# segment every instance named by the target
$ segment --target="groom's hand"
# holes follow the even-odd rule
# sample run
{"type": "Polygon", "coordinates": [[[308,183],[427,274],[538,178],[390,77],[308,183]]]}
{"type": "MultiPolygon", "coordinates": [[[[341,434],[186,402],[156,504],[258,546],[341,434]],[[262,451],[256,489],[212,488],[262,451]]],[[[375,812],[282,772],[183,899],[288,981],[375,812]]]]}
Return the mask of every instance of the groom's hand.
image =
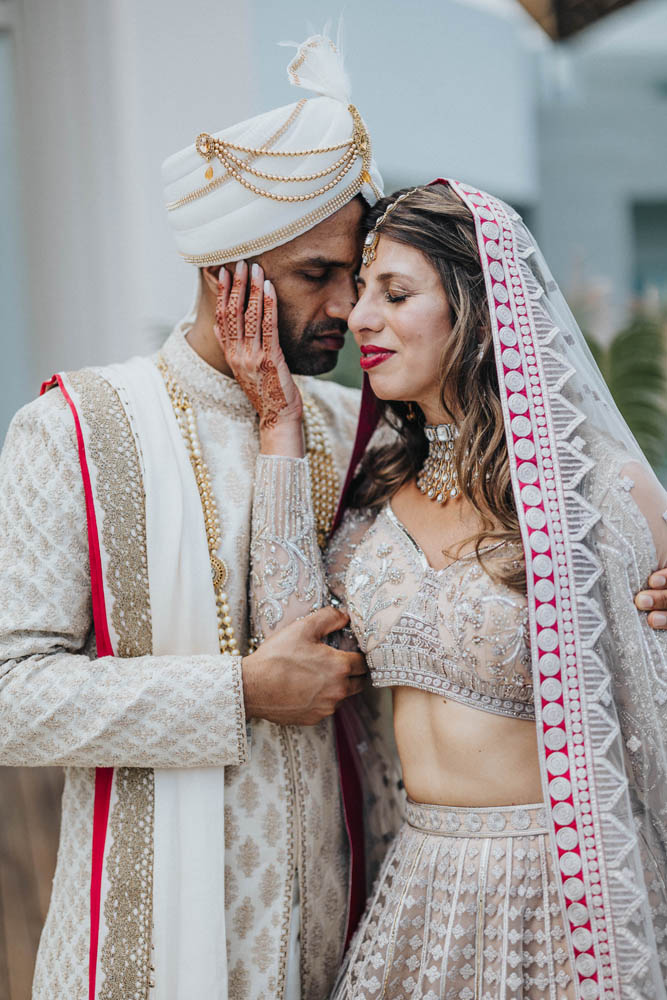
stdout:
{"type": "Polygon", "coordinates": [[[648,623],[654,630],[667,630],[667,570],[658,570],[649,577],[648,584],[649,589],[639,592],[635,597],[635,603],[638,609],[648,613],[648,623]]]}
{"type": "Polygon", "coordinates": [[[243,681],[246,718],[263,718],[282,725],[314,725],[333,714],[338,704],[346,698],[361,691],[367,671],[362,654],[333,649],[322,641],[327,635],[344,627],[348,621],[348,616],[332,607],[326,607],[288,625],[270,637],[253,653],[243,659],[243,681]]]}

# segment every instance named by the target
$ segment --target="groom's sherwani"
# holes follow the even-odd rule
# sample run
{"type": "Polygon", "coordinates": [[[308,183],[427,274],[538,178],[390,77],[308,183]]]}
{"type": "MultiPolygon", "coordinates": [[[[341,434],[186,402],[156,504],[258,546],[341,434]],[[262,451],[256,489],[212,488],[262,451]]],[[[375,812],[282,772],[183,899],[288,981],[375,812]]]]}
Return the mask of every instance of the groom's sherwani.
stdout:
{"type": "MultiPolygon", "coordinates": [[[[246,726],[239,656],[157,652],[152,617],[159,581],[151,580],[147,562],[145,468],[170,458],[147,454],[155,445],[133,425],[132,407],[104,368],[68,375],[65,385],[76,399],[82,427],[77,426],[65,395],[57,387],[23,409],[11,425],[0,468],[0,764],[66,766],[61,839],[51,904],[38,955],[33,994],[38,1000],[149,997],[151,975],[154,908],[160,889],[153,856],[156,769],[224,768],[224,883],[227,972],[230,998],[263,1000],[284,995],[295,871],[298,875],[301,914],[301,991],[310,1000],[325,998],[332,984],[343,945],[347,902],[348,850],[340,797],[333,723],[329,719],[312,728],[283,728],[259,719],[246,726]],[[94,814],[97,768],[115,768],[102,835],[103,864],[99,892],[99,939],[92,944],[97,957],[91,986],[91,866],[95,867],[94,814]],[[101,568],[109,629],[116,655],[97,657],[91,606],[91,499],[101,546],[101,568]],[[91,479],[87,486],[79,458],[83,435],[91,479]]],[[[240,651],[247,649],[247,587],[253,482],[258,443],[256,416],[238,385],[200,360],[178,328],[161,353],[192,402],[221,520],[221,555],[231,570],[227,591],[240,651]]],[[[325,419],[339,476],[343,476],[351,449],[358,409],[358,394],[331,382],[307,378],[302,383],[325,419]]],[[[201,999],[183,986],[178,994],[158,978],[154,995],[201,999]]]]}

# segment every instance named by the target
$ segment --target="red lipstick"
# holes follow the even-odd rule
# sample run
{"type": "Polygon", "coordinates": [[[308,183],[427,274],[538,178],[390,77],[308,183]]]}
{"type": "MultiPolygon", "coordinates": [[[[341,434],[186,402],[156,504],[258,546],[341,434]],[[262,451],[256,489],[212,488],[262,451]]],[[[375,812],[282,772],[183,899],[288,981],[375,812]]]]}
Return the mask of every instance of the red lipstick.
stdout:
{"type": "Polygon", "coordinates": [[[360,360],[360,366],[365,370],[375,367],[385,361],[396,353],[396,352],[372,344],[370,345],[364,345],[360,348],[362,356],[360,360]]]}

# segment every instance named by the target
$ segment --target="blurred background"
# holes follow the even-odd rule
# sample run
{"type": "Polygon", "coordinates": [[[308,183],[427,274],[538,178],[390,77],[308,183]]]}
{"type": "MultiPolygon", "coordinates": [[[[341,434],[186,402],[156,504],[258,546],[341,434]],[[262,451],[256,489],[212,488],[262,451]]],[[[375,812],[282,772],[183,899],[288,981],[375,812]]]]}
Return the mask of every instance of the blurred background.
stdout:
{"type": "MultiPolygon", "coordinates": [[[[344,47],[354,98],[369,128],[388,191],[445,174],[475,183],[512,202],[526,219],[595,349],[616,398],[660,474],[667,479],[665,357],[667,301],[667,0],[411,0],[410,4],[384,0],[287,0],[279,5],[260,0],[0,0],[0,440],[14,411],[37,394],[41,382],[57,370],[104,363],[151,351],[190,304],[196,276],[175,252],[162,203],[160,165],[165,157],[193,141],[199,131],[216,131],[241,119],[299,98],[284,72],[294,50],[277,47],[277,41],[298,41],[344,15],[344,47]]],[[[0,1000],[27,999],[35,949],[55,857],[58,774],[0,773],[0,1000]]],[[[350,342],[333,377],[354,384],[360,369],[350,342]]]]}

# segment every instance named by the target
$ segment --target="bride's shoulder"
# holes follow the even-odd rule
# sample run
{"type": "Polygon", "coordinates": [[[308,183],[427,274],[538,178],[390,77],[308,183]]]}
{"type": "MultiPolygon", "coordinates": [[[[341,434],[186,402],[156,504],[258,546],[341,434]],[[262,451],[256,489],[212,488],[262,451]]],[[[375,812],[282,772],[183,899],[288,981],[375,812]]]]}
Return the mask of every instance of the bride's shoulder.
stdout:
{"type": "Polygon", "coordinates": [[[635,551],[648,543],[650,534],[660,567],[667,563],[667,492],[646,459],[638,452],[634,454],[603,431],[596,431],[589,439],[588,456],[592,466],[583,487],[579,488],[587,502],[602,516],[602,524],[616,524],[626,541],[632,540],[635,551]]]}

